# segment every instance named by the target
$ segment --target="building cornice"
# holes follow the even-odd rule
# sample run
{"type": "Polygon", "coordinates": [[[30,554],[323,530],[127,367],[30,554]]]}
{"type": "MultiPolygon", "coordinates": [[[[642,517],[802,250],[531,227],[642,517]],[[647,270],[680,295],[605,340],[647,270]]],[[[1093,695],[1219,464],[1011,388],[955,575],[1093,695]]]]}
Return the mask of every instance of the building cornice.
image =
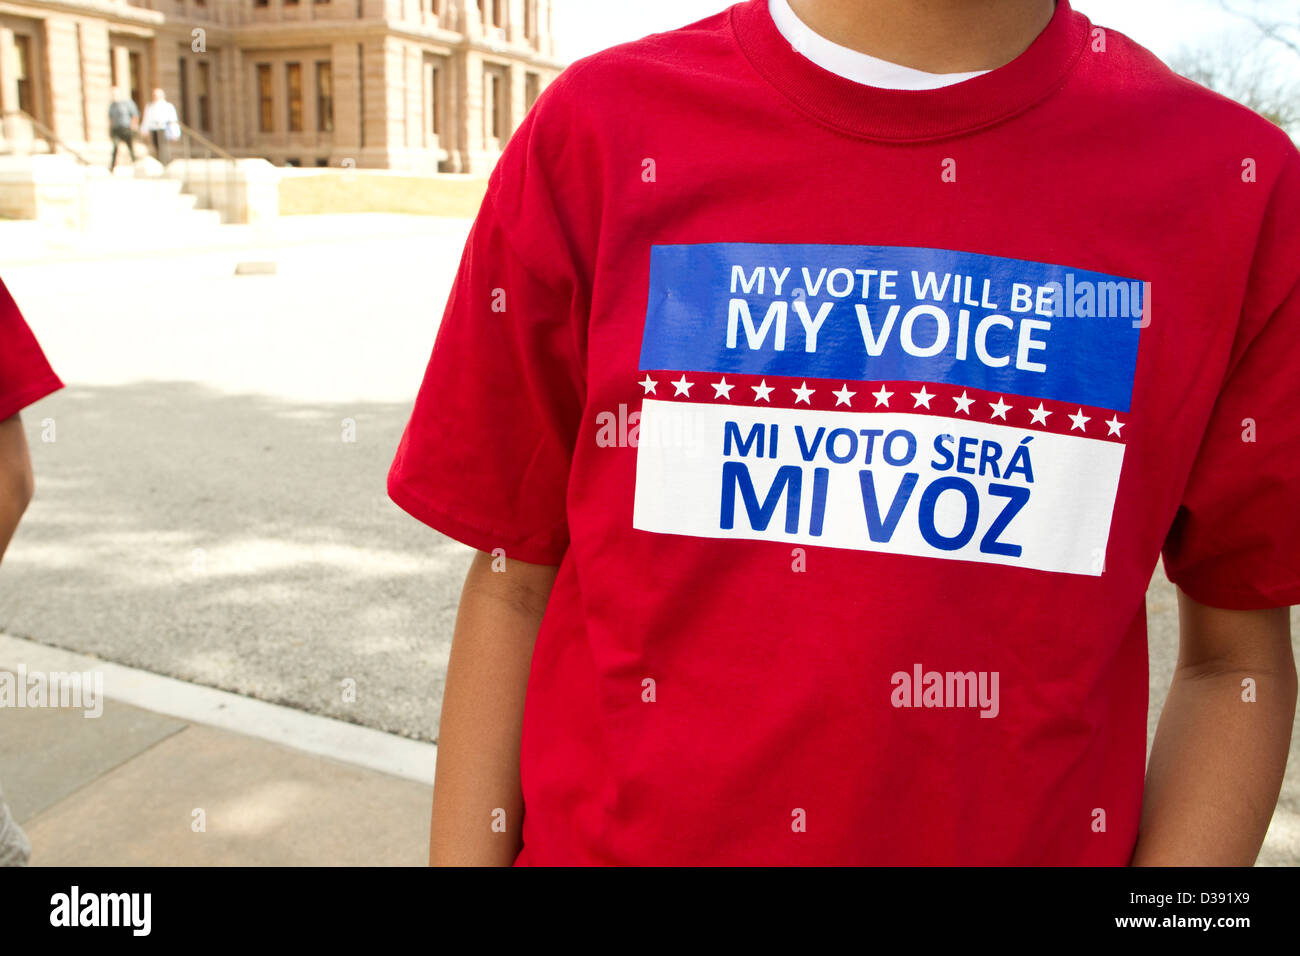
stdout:
{"type": "Polygon", "coordinates": [[[162,12],[128,5],[117,0],[42,0],[38,2],[18,0],[0,0],[0,14],[40,19],[52,12],[106,19],[115,24],[151,27],[157,27],[167,23],[167,16],[162,12]]]}
{"type": "MultiPolygon", "coordinates": [[[[328,44],[344,39],[380,39],[391,36],[441,47],[445,50],[467,50],[556,71],[562,70],[569,64],[556,58],[546,56],[531,47],[471,38],[460,32],[422,26],[381,18],[370,18],[361,20],[334,21],[326,20],[206,26],[208,43],[232,42],[241,47],[280,48],[328,44]]],[[[188,35],[194,24],[171,21],[162,25],[164,32],[171,32],[174,26],[176,35],[188,35]]]]}
{"type": "Polygon", "coordinates": [[[204,29],[208,44],[233,43],[241,47],[284,48],[332,43],[351,38],[379,39],[391,36],[436,46],[448,51],[467,50],[548,70],[562,71],[568,64],[564,61],[541,53],[532,46],[500,42],[455,31],[382,18],[350,20],[340,19],[235,24],[185,19],[111,0],[0,0],[0,14],[38,19],[52,12],[105,19],[113,26],[146,36],[151,30],[164,35],[189,36],[196,27],[204,29]]]}

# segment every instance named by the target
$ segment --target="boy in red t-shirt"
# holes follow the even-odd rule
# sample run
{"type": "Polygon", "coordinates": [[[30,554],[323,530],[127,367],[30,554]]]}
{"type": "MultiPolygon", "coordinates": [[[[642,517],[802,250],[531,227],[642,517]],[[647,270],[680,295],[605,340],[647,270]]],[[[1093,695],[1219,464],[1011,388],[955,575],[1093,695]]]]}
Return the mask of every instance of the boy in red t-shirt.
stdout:
{"type": "MultiPolygon", "coordinates": [[[[20,415],[20,410],[62,387],[5,286],[0,281],[0,561],[34,492],[34,481],[30,458],[20,415]]],[[[25,836],[14,821],[0,791],[0,865],[23,865],[31,851],[25,836]]]]}
{"type": "Polygon", "coordinates": [[[699,23],[609,50],[574,65],[543,94],[501,157],[467,244],[420,393],[388,479],[391,498],[417,518],[477,549],[461,599],[444,695],[431,835],[431,862],[483,864],[1251,864],[1281,788],[1297,691],[1286,606],[1300,602],[1300,157],[1280,129],[1171,72],[1139,45],[1053,0],[954,0],[910,5],[871,0],[747,0],[699,23]],[[1181,655],[1144,781],[1147,700],[1146,589],[1160,555],[1180,591],[1181,655]]]}

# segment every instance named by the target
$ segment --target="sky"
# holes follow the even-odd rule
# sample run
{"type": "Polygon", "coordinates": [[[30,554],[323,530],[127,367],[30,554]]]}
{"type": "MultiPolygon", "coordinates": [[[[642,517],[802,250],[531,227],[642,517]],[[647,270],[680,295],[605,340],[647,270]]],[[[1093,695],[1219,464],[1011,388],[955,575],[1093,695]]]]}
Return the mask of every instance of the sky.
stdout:
{"type": "MultiPolygon", "coordinates": [[[[570,61],[621,42],[688,24],[728,6],[731,0],[554,0],[553,17],[560,57],[570,61]]],[[[1123,32],[1165,59],[1186,47],[1206,46],[1232,31],[1240,31],[1250,36],[1250,27],[1222,10],[1214,0],[1072,0],[1072,5],[1098,25],[1123,32]]],[[[1256,0],[1259,9],[1295,13],[1296,5],[1288,0],[1256,0]]],[[[1300,75],[1300,61],[1294,67],[1300,75]]]]}

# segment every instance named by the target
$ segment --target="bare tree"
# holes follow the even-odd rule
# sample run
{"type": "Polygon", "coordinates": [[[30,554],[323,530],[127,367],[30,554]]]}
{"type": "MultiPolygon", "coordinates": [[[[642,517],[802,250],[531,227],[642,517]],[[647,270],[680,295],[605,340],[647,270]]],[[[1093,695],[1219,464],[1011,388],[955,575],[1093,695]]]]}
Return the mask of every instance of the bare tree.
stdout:
{"type": "Polygon", "coordinates": [[[1171,67],[1183,75],[1245,105],[1294,135],[1300,131],[1300,82],[1291,79],[1300,67],[1300,4],[1291,19],[1278,15],[1279,4],[1273,0],[1216,0],[1221,8],[1250,25],[1250,33],[1229,37],[1213,46],[1183,50],[1171,59],[1171,67]]]}
{"type": "Polygon", "coordinates": [[[1300,57],[1300,8],[1290,18],[1277,16],[1276,12],[1279,5],[1275,0],[1218,0],[1219,6],[1227,12],[1248,22],[1266,39],[1282,45],[1296,55],[1300,57]]]}

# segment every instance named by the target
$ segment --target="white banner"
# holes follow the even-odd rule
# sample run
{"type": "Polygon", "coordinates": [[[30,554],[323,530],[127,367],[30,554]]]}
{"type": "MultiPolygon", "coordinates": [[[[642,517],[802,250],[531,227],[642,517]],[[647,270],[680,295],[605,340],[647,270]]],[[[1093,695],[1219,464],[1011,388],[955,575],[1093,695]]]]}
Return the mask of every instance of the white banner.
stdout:
{"type": "Polygon", "coordinates": [[[1094,576],[1101,575],[1124,451],[1122,443],[934,415],[759,408],[645,399],[641,410],[633,524],[639,530],[704,537],[753,539],[991,563],[1094,576]]]}

